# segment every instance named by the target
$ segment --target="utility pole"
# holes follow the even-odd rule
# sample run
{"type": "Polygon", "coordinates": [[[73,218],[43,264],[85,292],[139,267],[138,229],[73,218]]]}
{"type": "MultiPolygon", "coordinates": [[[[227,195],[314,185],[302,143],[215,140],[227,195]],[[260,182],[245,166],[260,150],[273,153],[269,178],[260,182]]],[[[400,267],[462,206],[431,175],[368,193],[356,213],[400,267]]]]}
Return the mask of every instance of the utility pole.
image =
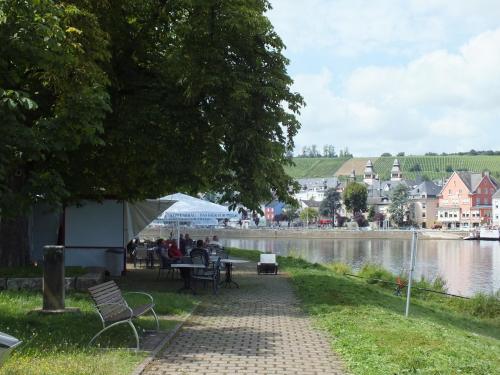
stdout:
{"type": "Polygon", "coordinates": [[[407,291],[406,307],[405,312],[405,316],[408,317],[409,313],[410,302],[413,273],[415,266],[416,255],[417,249],[417,233],[414,228],[412,234],[411,251],[411,255],[410,264],[409,275],[407,291]]]}

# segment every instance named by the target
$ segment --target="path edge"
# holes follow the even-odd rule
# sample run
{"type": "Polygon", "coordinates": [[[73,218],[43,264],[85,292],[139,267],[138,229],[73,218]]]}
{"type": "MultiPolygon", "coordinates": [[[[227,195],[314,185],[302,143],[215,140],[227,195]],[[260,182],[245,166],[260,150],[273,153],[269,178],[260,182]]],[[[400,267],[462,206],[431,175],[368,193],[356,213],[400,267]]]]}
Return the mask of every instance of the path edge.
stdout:
{"type": "Polygon", "coordinates": [[[141,375],[145,369],[156,357],[161,350],[170,342],[183,326],[191,317],[201,304],[201,302],[196,304],[192,310],[186,315],[184,319],[176,324],[172,330],[170,330],[168,335],[162,340],[160,342],[150,353],[134,370],[130,375],[141,375]]]}

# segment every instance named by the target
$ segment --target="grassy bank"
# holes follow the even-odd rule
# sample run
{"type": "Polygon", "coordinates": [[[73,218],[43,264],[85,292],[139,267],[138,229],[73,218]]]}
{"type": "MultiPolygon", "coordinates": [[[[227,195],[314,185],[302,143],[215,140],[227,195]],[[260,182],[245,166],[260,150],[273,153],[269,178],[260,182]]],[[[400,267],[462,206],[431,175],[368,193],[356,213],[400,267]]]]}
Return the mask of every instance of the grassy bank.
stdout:
{"type": "MultiPolygon", "coordinates": [[[[80,312],[60,315],[42,315],[31,311],[42,306],[42,293],[3,291],[0,294],[0,330],[21,339],[24,343],[13,352],[12,356],[0,370],[0,374],[57,374],[68,375],[99,374],[108,375],[129,374],[145,357],[145,353],[135,353],[126,347],[134,347],[134,339],[130,327],[123,325],[113,328],[102,336],[94,347],[88,347],[88,341],[103,327],[87,294],[83,293],[68,293],[65,306],[79,307],[80,312]]],[[[156,270],[140,270],[119,281],[124,290],[135,290],[151,292],[156,302],[155,312],[163,316],[160,321],[161,329],[168,330],[174,327],[181,318],[193,308],[196,302],[191,296],[177,294],[173,291],[180,286],[180,280],[174,282],[156,281],[156,270]]],[[[141,333],[145,329],[155,328],[153,317],[148,315],[140,318],[136,326],[141,333]]],[[[140,296],[132,295],[127,300],[133,304],[141,304],[140,296]]]]}
{"type": "MultiPolygon", "coordinates": [[[[356,374],[497,374],[500,367],[500,306],[498,300],[481,296],[471,300],[463,300],[424,293],[418,293],[412,300],[410,318],[404,318],[405,298],[394,296],[392,288],[343,275],[346,266],[324,266],[289,257],[279,257],[280,269],[288,273],[305,309],[314,317],[319,326],[331,334],[333,347],[342,357],[351,371],[356,374]]],[[[230,249],[232,255],[257,260],[259,255],[258,251],[230,249]]]]}

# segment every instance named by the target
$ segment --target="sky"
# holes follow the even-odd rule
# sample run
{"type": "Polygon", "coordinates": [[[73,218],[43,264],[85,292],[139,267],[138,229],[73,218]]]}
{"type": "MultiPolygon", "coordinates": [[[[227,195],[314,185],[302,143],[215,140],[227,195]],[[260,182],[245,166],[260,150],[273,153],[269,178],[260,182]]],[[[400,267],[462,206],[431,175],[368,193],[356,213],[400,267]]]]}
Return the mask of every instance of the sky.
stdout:
{"type": "Polygon", "coordinates": [[[385,152],[419,155],[428,152],[453,152],[475,150],[500,150],[500,0],[270,0],[273,8],[267,15],[287,47],[283,54],[290,60],[288,71],[294,82],[292,89],[303,96],[307,104],[299,117],[302,127],[295,139],[295,153],[301,152],[303,146],[316,144],[321,151],[323,144],[333,144],[337,150],[347,147],[354,156],[377,156],[385,152]]]}

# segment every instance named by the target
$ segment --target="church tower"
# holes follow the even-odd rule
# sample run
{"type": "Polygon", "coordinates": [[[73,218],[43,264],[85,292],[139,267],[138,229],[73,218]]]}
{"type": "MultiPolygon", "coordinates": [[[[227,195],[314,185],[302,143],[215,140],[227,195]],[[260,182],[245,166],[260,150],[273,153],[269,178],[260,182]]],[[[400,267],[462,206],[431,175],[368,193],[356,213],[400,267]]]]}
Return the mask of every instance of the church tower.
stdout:
{"type": "Polygon", "coordinates": [[[401,181],[402,179],[402,175],[400,167],[400,163],[399,163],[398,159],[395,159],[391,170],[391,181],[401,181]]]}
{"type": "Polygon", "coordinates": [[[375,172],[371,160],[368,160],[368,161],[366,164],[364,171],[364,175],[363,180],[366,184],[371,185],[372,185],[375,178],[375,172]]]}

